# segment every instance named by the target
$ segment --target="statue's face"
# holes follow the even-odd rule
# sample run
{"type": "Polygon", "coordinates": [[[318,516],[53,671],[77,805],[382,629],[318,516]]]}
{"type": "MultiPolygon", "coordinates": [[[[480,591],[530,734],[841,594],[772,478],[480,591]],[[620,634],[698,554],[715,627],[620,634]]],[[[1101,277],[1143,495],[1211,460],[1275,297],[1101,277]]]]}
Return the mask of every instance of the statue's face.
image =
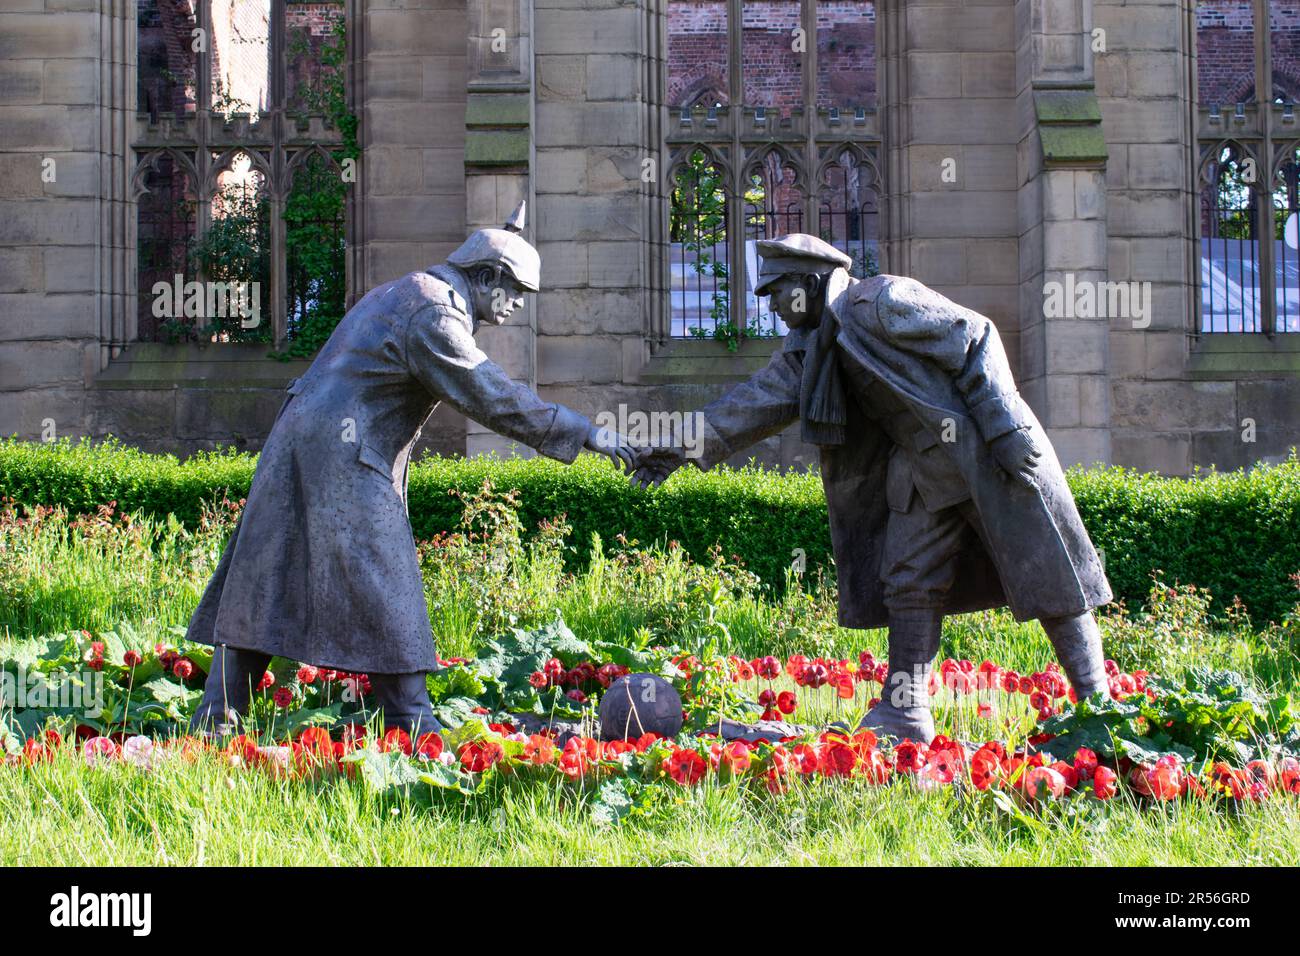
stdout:
{"type": "Polygon", "coordinates": [[[816,325],[821,313],[820,293],[817,289],[817,277],[801,275],[784,275],[770,285],[767,292],[771,307],[788,327],[792,329],[816,325]]]}
{"type": "Polygon", "coordinates": [[[502,270],[496,269],[481,269],[476,274],[473,282],[475,297],[475,319],[479,322],[494,325],[501,325],[518,309],[524,305],[524,296],[527,290],[502,270]]]}

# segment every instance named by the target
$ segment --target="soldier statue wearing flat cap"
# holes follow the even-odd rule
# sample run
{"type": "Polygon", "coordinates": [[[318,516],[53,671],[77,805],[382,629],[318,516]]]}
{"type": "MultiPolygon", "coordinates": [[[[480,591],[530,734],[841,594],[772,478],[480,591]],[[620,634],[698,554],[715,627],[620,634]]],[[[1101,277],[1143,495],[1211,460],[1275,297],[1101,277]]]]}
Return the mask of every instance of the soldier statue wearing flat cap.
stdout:
{"type": "Polygon", "coordinates": [[[187,639],[215,646],[213,663],[193,727],[229,730],[250,703],[250,683],[258,683],[272,655],[369,676],[376,707],[383,711],[385,722],[414,732],[437,729],[424,677],[438,663],[405,499],[410,456],[424,424],[440,402],[546,456],[570,463],[583,448],[603,453],[622,466],[631,464],[631,451],[622,437],[594,428],[586,416],[540,398],[526,386],[513,381],[477,347],[472,336],[480,323],[501,324],[540,283],[539,254],[522,236],[523,203],[504,229],[478,230],[442,264],[374,288],[345,315],[306,373],[288,386],[286,398],[263,449],[241,517],[190,624],[187,639]]]}
{"type": "MultiPolygon", "coordinates": [[[[1045,432],[1018,392],[993,322],[909,278],[884,275],[856,281],[847,273],[850,257],[815,236],[794,234],[757,243],[763,261],[756,295],[766,295],[791,331],[769,365],[704,408],[703,454],[690,459],[703,470],[800,419],[803,439],[818,446],[838,577],[840,625],[855,628],[889,627],[889,677],[880,703],[867,716],[863,726],[896,737],[929,742],[935,735],[928,697],[929,670],[939,648],[943,615],[1009,605],[1018,621],[1039,618],[1079,699],[1107,690],[1100,634],[1091,609],[1111,601],[1111,591],[1045,432]]],[[[636,452],[638,482],[659,483],[688,460],[683,449],[664,447],[636,452]]]]}

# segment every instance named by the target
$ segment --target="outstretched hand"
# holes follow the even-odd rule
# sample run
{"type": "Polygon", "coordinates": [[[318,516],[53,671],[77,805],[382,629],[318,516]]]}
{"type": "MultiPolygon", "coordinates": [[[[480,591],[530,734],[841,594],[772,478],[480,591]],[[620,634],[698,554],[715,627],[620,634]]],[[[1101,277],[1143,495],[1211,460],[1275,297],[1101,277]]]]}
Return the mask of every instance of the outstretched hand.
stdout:
{"type": "Polygon", "coordinates": [[[589,432],[583,448],[608,456],[620,471],[629,472],[635,467],[634,455],[635,451],[626,437],[610,429],[592,426],[589,432]]]}
{"type": "Polygon", "coordinates": [[[661,484],[676,470],[684,465],[687,460],[685,449],[680,446],[650,446],[636,449],[634,453],[635,472],[632,477],[632,482],[642,488],[655,487],[661,484]]]}

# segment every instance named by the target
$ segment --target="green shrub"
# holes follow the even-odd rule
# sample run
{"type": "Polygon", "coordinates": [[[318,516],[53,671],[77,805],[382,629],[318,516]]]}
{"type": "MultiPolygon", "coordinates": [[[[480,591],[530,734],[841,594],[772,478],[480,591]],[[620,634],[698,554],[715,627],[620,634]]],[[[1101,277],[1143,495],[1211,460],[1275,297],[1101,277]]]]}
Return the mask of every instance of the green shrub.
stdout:
{"type": "MultiPolygon", "coordinates": [[[[726,557],[737,556],[767,584],[780,589],[797,548],[802,550],[809,572],[831,565],[828,519],[819,478],[815,473],[781,473],[752,466],[701,473],[689,466],[656,491],[637,490],[604,459],[585,454],[571,467],[547,459],[425,458],[410,470],[409,503],[414,535],[421,540],[459,527],[464,502],[449,492],[473,495],[489,475],[498,491],[519,490],[522,526],[533,534],[543,520],[565,513],[578,549],[572,564],[582,567],[589,558],[594,533],[610,543],[621,537],[647,544],[676,540],[691,557],[704,562],[711,547],[720,544],[726,557]]],[[[1120,469],[1071,470],[1068,477],[1087,528],[1103,555],[1115,593],[1135,608],[1145,602],[1155,572],[1171,584],[1195,584],[1212,592],[1217,612],[1238,595],[1257,621],[1277,620],[1296,603],[1293,575],[1300,570],[1300,462],[1295,459],[1246,472],[1210,473],[1191,480],[1172,479],[1120,469]]],[[[0,439],[0,494],[27,504],[61,504],[72,512],[91,513],[101,504],[116,500],[118,508],[162,519],[172,513],[188,527],[198,527],[204,502],[246,496],[256,462],[255,456],[230,452],[198,454],[181,463],[174,456],[146,454],[114,443],[32,443],[0,439]]]]}

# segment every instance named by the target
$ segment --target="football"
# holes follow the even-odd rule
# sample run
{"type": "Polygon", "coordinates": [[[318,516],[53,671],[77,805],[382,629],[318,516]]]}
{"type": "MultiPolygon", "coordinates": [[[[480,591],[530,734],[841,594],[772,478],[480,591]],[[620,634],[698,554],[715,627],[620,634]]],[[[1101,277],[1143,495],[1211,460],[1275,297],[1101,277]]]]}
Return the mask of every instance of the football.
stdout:
{"type": "Polygon", "coordinates": [[[678,693],[669,682],[658,676],[646,673],[629,674],[617,680],[606,691],[599,705],[601,735],[603,740],[634,739],[648,732],[674,739],[683,727],[682,703],[678,693]]]}

